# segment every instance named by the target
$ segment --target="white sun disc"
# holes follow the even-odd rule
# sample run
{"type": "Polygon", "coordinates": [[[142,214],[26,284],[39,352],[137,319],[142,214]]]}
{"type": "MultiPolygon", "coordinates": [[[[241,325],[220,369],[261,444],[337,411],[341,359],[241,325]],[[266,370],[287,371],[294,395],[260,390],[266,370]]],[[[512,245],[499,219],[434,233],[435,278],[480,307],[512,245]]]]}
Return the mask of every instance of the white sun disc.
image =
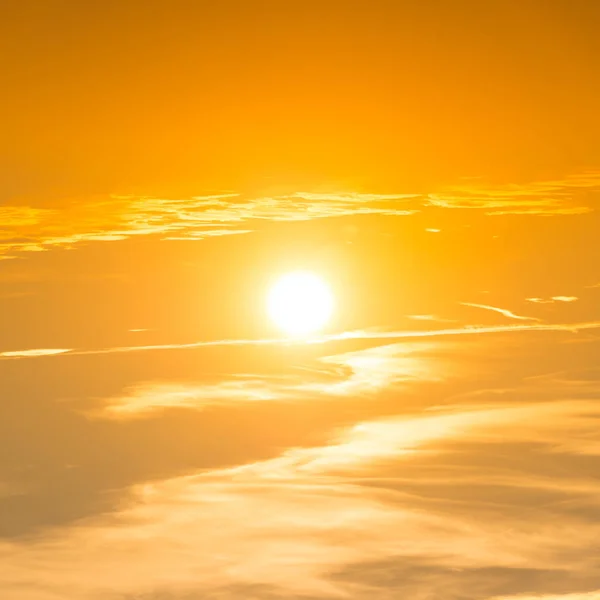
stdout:
{"type": "Polygon", "coordinates": [[[311,272],[299,271],[283,275],[272,287],[268,296],[268,313],[273,322],[283,331],[290,336],[301,337],[312,334],[320,330],[329,320],[332,314],[334,306],[334,300],[330,288],[320,277],[311,272]]]}

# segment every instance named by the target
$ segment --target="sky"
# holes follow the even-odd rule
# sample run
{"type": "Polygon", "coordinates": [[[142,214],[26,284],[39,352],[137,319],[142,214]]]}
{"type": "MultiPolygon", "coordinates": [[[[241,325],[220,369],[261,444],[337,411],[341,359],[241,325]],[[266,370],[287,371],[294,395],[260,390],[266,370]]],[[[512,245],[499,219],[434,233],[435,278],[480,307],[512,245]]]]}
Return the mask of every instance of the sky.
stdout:
{"type": "MultiPolygon", "coordinates": [[[[1,7],[0,186],[0,597],[12,600],[600,600],[600,83],[600,4],[593,0],[433,0],[143,1],[6,0],[1,7]],[[334,307],[324,327],[291,337],[269,310],[269,295],[286,276],[307,272],[327,289],[334,307]]],[[[296,288],[280,308],[293,319],[313,316],[311,289],[296,288]]]]}

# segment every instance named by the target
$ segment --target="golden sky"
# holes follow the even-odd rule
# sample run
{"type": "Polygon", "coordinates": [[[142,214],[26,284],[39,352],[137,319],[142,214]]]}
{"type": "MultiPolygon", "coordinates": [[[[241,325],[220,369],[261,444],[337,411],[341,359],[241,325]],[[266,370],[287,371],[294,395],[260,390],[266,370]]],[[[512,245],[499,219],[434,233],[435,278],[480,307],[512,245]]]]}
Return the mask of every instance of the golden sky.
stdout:
{"type": "Polygon", "coordinates": [[[600,59],[600,3],[594,0],[439,0],[139,1],[6,0],[1,7],[0,184],[0,599],[14,600],[600,600],[600,59]]]}

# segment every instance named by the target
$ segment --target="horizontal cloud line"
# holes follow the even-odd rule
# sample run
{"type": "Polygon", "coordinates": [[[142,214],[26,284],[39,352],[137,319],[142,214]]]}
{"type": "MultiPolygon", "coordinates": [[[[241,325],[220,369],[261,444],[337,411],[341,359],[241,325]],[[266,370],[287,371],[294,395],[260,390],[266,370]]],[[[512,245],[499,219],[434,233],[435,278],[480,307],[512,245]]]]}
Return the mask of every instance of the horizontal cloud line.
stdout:
{"type": "Polygon", "coordinates": [[[44,251],[53,248],[73,248],[83,243],[119,241],[145,235],[160,235],[163,239],[196,241],[211,237],[248,233],[262,222],[298,222],[326,218],[368,215],[389,216],[407,216],[429,209],[478,209],[489,215],[580,215],[595,210],[598,205],[589,201],[590,192],[600,191],[600,172],[593,171],[569,176],[557,181],[536,181],[520,185],[473,182],[417,193],[321,192],[300,191],[272,196],[255,196],[232,192],[216,193],[179,198],[115,194],[85,198],[67,202],[60,208],[39,208],[31,206],[14,206],[0,207],[0,218],[5,236],[0,241],[0,260],[24,253],[44,251]]]}
{"type": "Polygon", "coordinates": [[[408,331],[367,331],[363,330],[343,332],[300,341],[294,341],[285,338],[208,340],[178,344],[164,344],[116,347],[92,349],[31,349],[16,351],[6,351],[0,353],[0,360],[31,358],[47,356],[77,356],[128,353],[145,351],[191,349],[207,347],[240,346],[272,346],[281,345],[285,346],[305,344],[321,344],[329,342],[352,340],[377,340],[414,339],[436,337],[533,331],[544,331],[576,333],[586,330],[600,329],[600,321],[565,324],[536,323],[518,325],[474,326],[468,325],[463,327],[434,330],[408,331]]]}
{"type": "Polygon", "coordinates": [[[512,319],[528,321],[541,321],[541,319],[519,315],[516,314],[510,310],[488,305],[466,302],[459,303],[464,306],[478,308],[495,312],[512,319]]]}

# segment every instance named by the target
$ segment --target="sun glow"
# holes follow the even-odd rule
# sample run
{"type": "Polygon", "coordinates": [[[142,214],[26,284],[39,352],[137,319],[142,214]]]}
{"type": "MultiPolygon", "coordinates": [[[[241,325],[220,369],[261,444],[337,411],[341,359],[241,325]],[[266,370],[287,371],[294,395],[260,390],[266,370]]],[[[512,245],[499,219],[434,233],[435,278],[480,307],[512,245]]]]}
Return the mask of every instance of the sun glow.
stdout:
{"type": "Polygon", "coordinates": [[[310,272],[299,271],[286,274],[275,283],[269,292],[267,306],[269,316],[278,327],[287,334],[294,337],[304,337],[315,333],[324,327],[331,317],[334,306],[333,294],[327,284],[315,274],[310,272]]]}

